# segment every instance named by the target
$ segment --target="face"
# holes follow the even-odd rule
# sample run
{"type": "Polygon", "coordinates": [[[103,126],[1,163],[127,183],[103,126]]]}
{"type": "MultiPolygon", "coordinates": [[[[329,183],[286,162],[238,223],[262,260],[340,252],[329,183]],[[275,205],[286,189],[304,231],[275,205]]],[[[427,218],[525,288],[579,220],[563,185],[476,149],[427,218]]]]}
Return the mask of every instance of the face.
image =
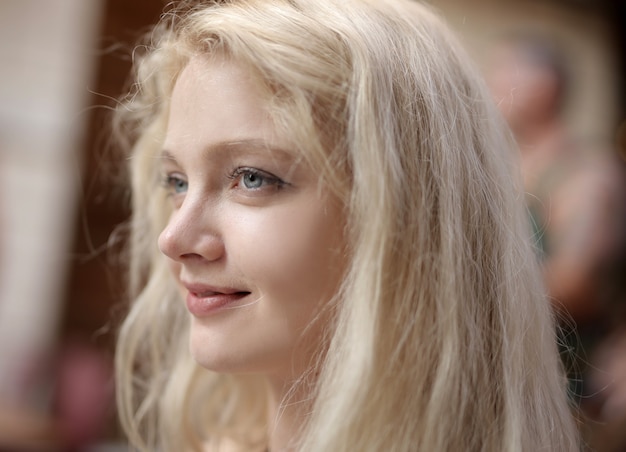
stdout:
{"type": "Polygon", "coordinates": [[[159,238],[159,247],[168,260],[191,318],[190,351],[200,364],[214,371],[231,373],[256,372],[292,377],[303,370],[320,341],[326,310],[321,309],[338,290],[344,268],[343,214],[339,203],[325,191],[316,173],[300,159],[290,138],[277,133],[255,80],[242,65],[227,59],[204,59],[196,56],[182,72],[172,94],[168,127],[161,163],[163,181],[173,207],[171,218],[159,238]]]}
{"type": "Polygon", "coordinates": [[[542,122],[552,114],[556,100],[557,82],[554,76],[549,70],[531,62],[522,50],[503,44],[494,49],[491,60],[492,64],[488,76],[488,82],[498,106],[509,123],[514,129],[526,127],[529,123],[542,122]]]}

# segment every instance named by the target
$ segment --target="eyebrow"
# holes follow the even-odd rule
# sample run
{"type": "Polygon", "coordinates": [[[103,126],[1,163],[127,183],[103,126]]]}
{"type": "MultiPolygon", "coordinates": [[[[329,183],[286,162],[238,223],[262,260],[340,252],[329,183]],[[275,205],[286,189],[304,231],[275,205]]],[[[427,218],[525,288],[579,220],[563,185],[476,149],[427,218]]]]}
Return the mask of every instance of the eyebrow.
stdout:
{"type": "MultiPolygon", "coordinates": [[[[259,153],[269,153],[274,157],[286,159],[292,159],[296,156],[295,152],[278,146],[273,145],[261,139],[242,139],[240,140],[228,140],[214,143],[204,149],[203,153],[210,154],[225,154],[232,155],[233,152],[238,153],[248,152],[259,153]]],[[[176,162],[177,160],[173,153],[166,148],[161,151],[160,158],[164,160],[170,160],[176,162]]]]}

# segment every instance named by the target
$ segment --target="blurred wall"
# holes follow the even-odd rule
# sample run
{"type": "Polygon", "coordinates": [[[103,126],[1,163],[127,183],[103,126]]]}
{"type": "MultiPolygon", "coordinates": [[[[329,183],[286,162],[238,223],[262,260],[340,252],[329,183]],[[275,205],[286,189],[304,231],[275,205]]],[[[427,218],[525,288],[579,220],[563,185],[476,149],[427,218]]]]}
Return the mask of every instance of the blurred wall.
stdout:
{"type": "Polygon", "coordinates": [[[0,227],[0,402],[21,404],[43,402],[28,400],[38,395],[28,384],[27,377],[55,345],[63,300],[66,274],[71,257],[71,247],[82,158],[82,145],[88,96],[93,70],[95,39],[98,35],[101,2],[97,0],[1,0],[0,5],[0,227]]]}
{"type": "Polygon", "coordinates": [[[126,182],[126,158],[115,145],[111,132],[112,110],[121,96],[127,91],[131,66],[131,56],[138,41],[149,26],[157,21],[165,5],[166,0],[107,0],[102,11],[102,25],[97,44],[98,52],[97,72],[94,78],[93,93],[89,101],[93,107],[90,111],[83,153],[84,163],[82,179],[80,210],[73,220],[77,231],[74,236],[72,265],[63,316],[62,335],[78,337],[110,352],[113,348],[114,332],[126,307],[125,280],[124,226],[130,214],[128,186],[126,182]],[[121,233],[115,233],[115,229],[121,229],[121,233]]]}

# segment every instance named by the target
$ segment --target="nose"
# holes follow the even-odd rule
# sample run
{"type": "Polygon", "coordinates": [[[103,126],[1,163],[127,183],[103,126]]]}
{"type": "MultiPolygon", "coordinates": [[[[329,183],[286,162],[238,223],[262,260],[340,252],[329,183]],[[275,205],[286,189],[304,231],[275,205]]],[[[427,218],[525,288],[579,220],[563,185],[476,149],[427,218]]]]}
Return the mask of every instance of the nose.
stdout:
{"type": "Polygon", "coordinates": [[[158,246],[161,252],[172,260],[183,263],[192,259],[210,261],[216,261],[224,255],[225,249],[224,244],[213,221],[209,218],[211,214],[207,205],[190,204],[185,205],[184,201],[182,206],[173,212],[167,225],[158,237],[158,246]]]}

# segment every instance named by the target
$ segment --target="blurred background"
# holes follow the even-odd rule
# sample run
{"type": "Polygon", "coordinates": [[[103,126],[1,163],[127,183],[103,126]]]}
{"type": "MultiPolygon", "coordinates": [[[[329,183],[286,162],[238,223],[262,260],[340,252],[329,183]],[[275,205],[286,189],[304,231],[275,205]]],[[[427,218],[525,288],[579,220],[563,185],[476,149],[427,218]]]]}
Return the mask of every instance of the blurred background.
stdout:
{"type": "MultiPolygon", "coordinates": [[[[125,451],[114,415],[112,368],[115,329],[124,311],[123,226],[128,217],[128,190],[124,180],[124,161],[110,141],[110,111],[126,90],[134,43],[160,16],[165,0],[1,0],[0,5],[0,235],[0,451],[125,451]]],[[[620,0],[431,0],[458,33],[475,60],[521,147],[520,159],[538,251],[555,310],[559,315],[563,357],[569,373],[573,404],[581,408],[580,425],[591,450],[626,451],[626,302],[624,297],[626,225],[623,165],[626,140],[626,92],[624,82],[626,55],[626,6],[620,0]]]]}

